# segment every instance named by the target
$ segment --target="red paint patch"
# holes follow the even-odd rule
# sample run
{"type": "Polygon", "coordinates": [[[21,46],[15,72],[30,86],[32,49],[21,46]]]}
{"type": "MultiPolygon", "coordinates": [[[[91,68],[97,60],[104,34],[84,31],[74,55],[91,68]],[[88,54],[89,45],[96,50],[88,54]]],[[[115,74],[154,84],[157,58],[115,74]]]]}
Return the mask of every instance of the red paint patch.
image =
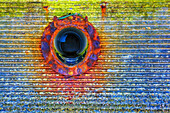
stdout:
{"type": "Polygon", "coordinates": [[[106,6],[107,2],[103,2],[101,6],[100,5],[102,13],[102,17],[103,19],[106,15],[106,8],[107,10],[106,6]]]}
{"type": "Polygon", "coordinates": [[[48,10],[48,6],[43,6],[43,8],[46,12],[46,13],[50,12],[48,10]]]}

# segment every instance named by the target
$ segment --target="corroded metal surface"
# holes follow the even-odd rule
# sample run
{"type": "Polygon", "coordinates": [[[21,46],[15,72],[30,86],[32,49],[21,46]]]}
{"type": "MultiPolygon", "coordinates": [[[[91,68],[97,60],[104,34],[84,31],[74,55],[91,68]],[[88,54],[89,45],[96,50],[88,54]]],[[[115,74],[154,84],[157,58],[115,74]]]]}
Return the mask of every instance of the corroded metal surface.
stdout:
{"type": "Polygon", "coordinates": [[[129,111],[127,112],[151,111],[155,112],[161,111],[168,112],[170,109],[170,86],[169,63],[169,24],[170,26],[169,15],[168,2],[164,0],[162,1],[141,1],[137,0],[136,2],[108,1],[104,10],[100,9],[102,4],[100,1],[92,2],[88,1],[84,2],[77,2],[73,1],[67,2],[61,2],[57,1],[49,2],[5,2],[1,0],[0,5],[0,89],[0,111],[34,111],[39,112],[48,111],[46,112],[55,111],[92,111],[97,112],[108,111],[129,111]],[[101,53],[97,62],[92,68],[84,74],[68,78],[55,73],[45,62],[41,52],[41,37],[45,28],[54,16],[61,16],[69,12],[74,13],[76,12],[88,17],[89,21],[93,24],[99,34],[101,43],[101,53]]]}
{"type": "MultiPolygon", "coordinates": [[[[71,14],[73,15],[68,15],[57,18],[56,15],[53,19],[53,22],[50,22],[48,26],[45,29],[41,39],[41,47],[43,56],[49,65],[54,71],[59,73],[60,74],[68,76],[79,75],[84,73],[92,67],[96,61],[99,55],[100,51],[100,41],[96,31],[92,24],[89,22],[87,17],[86,15],[86,19],[84,18],[83,18],[77,14],[71,14]],[[62,57],[61,53],[60,53],[55,45],[56,36],[60,33],[61,35],[61,31],[65,29],[66,30],[71,29],[69,28],[73,28],[78,30],[84,34],[87,39],[87,42],[84,38],[85,48],[78,57],[75,57],[75,58],[66,60],[66,58],[62,57]],[[68,60],[72,60],[74,65],[70,66],[67,62],[68,62],[72,63],[68,60]]],[[[69,44],[72,46],[74,46],[74,44],[69,44]]],[[[80,40],[83,40],[83,38],[81,37],[82,39],[80,40]]]]}

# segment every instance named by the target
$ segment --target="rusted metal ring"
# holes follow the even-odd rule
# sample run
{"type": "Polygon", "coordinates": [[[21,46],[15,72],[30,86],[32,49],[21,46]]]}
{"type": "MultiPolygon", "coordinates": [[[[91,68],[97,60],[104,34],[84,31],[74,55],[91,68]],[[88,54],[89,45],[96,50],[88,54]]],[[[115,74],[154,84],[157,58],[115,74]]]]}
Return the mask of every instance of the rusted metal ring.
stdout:
{"type": "Polygon", "coordinates": [[[55,17],[54,16],[53,22],[49,23],[49,24],[45,29],[45,30],[41,39],[41,48],[43,56],[45,60],[54,71],[63,75],[77,75],[81,74],[85,72],[93,66],[97,59],[100,52],[100,44],[99,37],[93,25],[89,22],[88,21],[87,17],[83,18],[80,15],[76,14],[70,14],[72,15],[67,15],[59,18],[55,17]],[[75,65],[70,66],[61,61],[61,60],[58,55],[57,57],[56,50],[56,48],[54,43],[57,35],[61,30],[65,29],[68,28],[75,28],[79,30],[84,34],[87,39],[88,43],[87,44],[86,53],[83,60],[75,65]]]}

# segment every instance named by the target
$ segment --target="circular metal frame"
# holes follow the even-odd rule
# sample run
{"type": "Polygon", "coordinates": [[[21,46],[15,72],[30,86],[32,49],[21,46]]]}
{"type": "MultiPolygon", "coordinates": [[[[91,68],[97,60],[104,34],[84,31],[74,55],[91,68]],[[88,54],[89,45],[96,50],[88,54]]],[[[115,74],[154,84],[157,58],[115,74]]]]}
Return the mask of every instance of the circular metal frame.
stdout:
{"type": "Polygon", "coordinates": [[[75,14],[70,14],[72,15],[67,15],[59,18],[55,17],[53,18],[53,22],[52,22],[46,27],[42,37],[41,40],[41,48],[43,56],[45,60],[53,70],[63,75],[69,75],[69,76],[82,74],[92,67],[96,61],[100,52],[100,44],[99,37],[95,29],[91,23],[89,22],[88,21],[87,16],[85,19],[80,16],[81,15],[75,14]],[[55,43],[55,38],[60,31],[66,28],[68,28],[71,27],[78,29],[82,32],[83,32],[86,37],[88,42],[88,46],[86,52],[86,54],[83,60],[77,64],[72,66],[69,66],[64,63],[58,58],[55,49],[54,45],[55,47],[54,41],[55,43]]]}

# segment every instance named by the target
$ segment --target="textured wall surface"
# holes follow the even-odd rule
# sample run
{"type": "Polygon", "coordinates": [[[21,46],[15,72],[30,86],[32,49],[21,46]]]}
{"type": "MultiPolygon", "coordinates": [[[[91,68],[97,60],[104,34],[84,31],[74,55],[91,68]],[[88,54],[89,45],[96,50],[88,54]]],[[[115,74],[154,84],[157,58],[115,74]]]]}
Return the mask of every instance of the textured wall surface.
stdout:
{"type": "Polygon", "coordinates": [[[43,1],[39,0],[38,2],[32,1],[14,1],[0,0],[0,111],[13,112],[55,112],[59,111],[66,112],[80,111],[107,112],[115,112],[113,111],[128,112],[156,112],[160,111],[165,112],[170,112],[170,74],[169,67],[170,29],[170,19],[169,15],[170,13],[168,8],[169,2],[165,0],[145,0],[136,0],[138,1],[129,0],[107,1],[106,8],[106,14],[102,15],[101,7],[102,1],[51,1],[43,1]],[[67,77],[57,74],[47,65],[42,56],[41,49],[41,37],[44,30],[50,21],[51,22],[54,16],[61,16],[70,13],[76,13],[76,12],[88,17],[90,22],[95,26],[99,34],[101,42],[101,53],[97,62],[91,69],[84,74],[72,77],[67,77]]]}

